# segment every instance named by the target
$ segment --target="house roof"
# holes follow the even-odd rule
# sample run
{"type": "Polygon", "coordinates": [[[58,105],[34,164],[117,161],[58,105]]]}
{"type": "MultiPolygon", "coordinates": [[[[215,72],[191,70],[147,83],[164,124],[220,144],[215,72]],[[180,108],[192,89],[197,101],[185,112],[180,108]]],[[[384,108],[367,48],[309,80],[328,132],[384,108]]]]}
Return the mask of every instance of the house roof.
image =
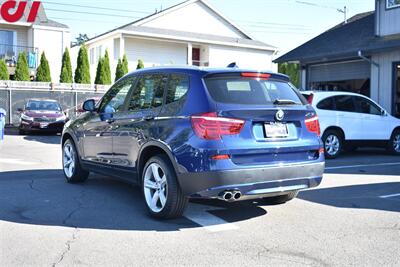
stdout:
{"type": "Polygon", "coordinates": [[[346,23],[342,23],[334,27],[311,40],[280,57],[273,61],[276,63],[291,62],[300,62],[304,63],[321,62],[350,58],[354,58],[358,57],[358,51],[362,51],[364,55],[368,56],[375,52],[388,51],[400,48],[400,36],[394,36],[380,37],[375,35],[375,12],[366,12],[354,16],[346,23]]]}
{"type": "Polygon", "coordinates": [[[126,33],[147,34],[154,34],[158,35],[179,37],[183,40],[190,38],[223,42],[228,43],[261,47],[276,50],[276,47],[253,39],[250,35],[246,33],[231,21],[225,17],[204,0],[189,0],[175,5],[132,22],[121,26],[89,39],[87,43],[114,32],[123,31],[126,33]],[[140,25],[147,21],[158,17],[188,5],[199,1],[220,17],[238,32],[246,38],[237,38],[220,36],[216,35],[174,30],[142,26],[140,25]]]}

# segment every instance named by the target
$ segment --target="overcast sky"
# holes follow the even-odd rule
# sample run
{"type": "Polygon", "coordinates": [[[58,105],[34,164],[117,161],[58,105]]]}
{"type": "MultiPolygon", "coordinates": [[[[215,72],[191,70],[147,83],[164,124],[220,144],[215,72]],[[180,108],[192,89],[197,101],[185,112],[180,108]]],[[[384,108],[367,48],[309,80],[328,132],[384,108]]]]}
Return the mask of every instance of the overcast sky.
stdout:
{"type": "MultiPolygon", "coordinates": [[[[349,17],[362,12],[374,10],[374,0],[243,0],[207,0],[210,4],[257,39],[279,48],[281,54],[294,48],[344,20],[343,14],[336,10],[347,6],[349,17]]],[[[182,2],[181,0],[43,0],[48,17],[68,25],[71,29],[73,39],[80,33],[86,33],[91,37],[140,18],[170,6],[182,2]]]]}

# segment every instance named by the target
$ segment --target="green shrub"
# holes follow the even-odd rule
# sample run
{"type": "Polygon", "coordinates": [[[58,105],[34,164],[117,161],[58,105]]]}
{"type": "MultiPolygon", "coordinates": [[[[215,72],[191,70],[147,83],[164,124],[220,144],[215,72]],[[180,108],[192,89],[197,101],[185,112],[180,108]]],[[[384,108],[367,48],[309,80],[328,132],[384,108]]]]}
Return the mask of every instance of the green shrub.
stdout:
{"type": "Polygon", "coordinates": [[[103,75],[102,84],[106,85],[110,85],[112,82],[111,73],[110,62],[108,50],[106,50],[105,53],[105,55],[103,59],[102,70],[103,75]]]}
{"type": "Polygon", "coordinates": [[[60,77],[60,83],[73,83],[73,76],[71,63],[70,56],[68,48],[66,48],[62,59],[62,65],[60,77]]]}
{"type": "Polygon", "coordinates": [[[103,62],[103,58],[101,58],[103,57],[99,58],[97,67],[96,72],[95,82],[93,83],[98,84],[103,84],[102,81],[102,74],[103,66],[102,68],[103,62]]]}
{"type": "Polygon", "coordinates": [[[77,62],[77,67],[75,71],[75,83],[84,84],[89,84],[91,83],[90,74],[90,69],[88,55],[87,49],[85,45],[81,45],[78,55],[77,62]]]}
{"type": "Polygon", "coordinates": [[[122,62],[120,58],[118,61],[118,63],[116,69],[115,81],[117,81],[125,75],[124,72],[122,62]]]}
{"type": "Polygon", "coordinates": [[[144,64],[142,60],[140,58],[138,61],[137,69],[143,69],[144,68],[144,64]]]}
{"type": "Polygon", "coordinates": [[[41,82],[51,82],[51,76],[49,64],[44,51],[41,56],[40,63],[39,68],[38,66],[36,77],[36,81],[41,82]]]}
{"type": "Polygon", "coordinates": [[[0,60],[0,80],[9,80],[9,74],[6,63],[4,60],[0,60]]]}
{"type": "Polygon", "coordinates": [[[282,63],[278,65],[278,72],[281,73],[285,74],[289,76],[292,83],[294,85],[297,87],[301,86],[300,85],[300,65],[295,63],[282,63]]]}
{"type": "Polygon", "coordinates": [[[125,53],[122,60],[122,63],[124,75],[128,73],[129,71],[128,59],[125,53]]]}
{"type": "Polygon", "coordinates": [[[16,67],[15,74],[15,80],[18,81],[30,81],[30,75],[29,68],[27,60],[27,57],[25,52],[20,52],[22,53],[19,53],[16,67]]]}

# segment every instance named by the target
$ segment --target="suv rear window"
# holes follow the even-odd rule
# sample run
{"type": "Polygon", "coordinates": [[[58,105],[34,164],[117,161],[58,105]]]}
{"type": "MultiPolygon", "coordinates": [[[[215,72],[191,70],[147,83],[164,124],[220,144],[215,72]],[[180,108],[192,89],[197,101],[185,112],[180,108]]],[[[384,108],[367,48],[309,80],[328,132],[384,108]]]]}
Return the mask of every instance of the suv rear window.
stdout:
{"type": "Polygon", "coordinates": [[[267,105],[272,104],[277,100],[288,100],[300,105],[305,104],[305,102],[303,98],[294,86],[287,82],[275,79],[258,79],[235,76],[231,76],[227,77],[219,76],[217,77],[213,77],[205,78],[205,82],[208,90],[211,96],[216,102],[232,104],[259,105],[267,105]]]}

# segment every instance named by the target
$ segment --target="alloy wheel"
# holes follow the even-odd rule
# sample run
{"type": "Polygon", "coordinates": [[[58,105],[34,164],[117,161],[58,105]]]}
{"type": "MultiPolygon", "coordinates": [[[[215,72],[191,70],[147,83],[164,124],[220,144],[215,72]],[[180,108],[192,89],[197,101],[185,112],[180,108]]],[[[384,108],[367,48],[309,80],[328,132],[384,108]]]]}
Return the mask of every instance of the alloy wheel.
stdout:
{"type": "Polygon", "coordinates": [[[74,175],[75,167],[75,151],[71,143],[66,143],[68,144],[65,144],[63,152],[63,162],[64,172],[67,177],[70,178],[74,175]]]}
{"type": "Polygon", "coordinates": [[[148,206],[153,212],[158,213],[162,211],[166,205],[167,199],[168,188],[167,187],[167,179],[166,175],[164,171],[160,165],[156,163],[151,163],[147,168],[145,172],[144,181],[144,193],[146,202],[148,206]]]}
{"type": "Polygon", "coordinates": [[[393,144],[393,148],[395,151],[396,152],[400,153],[400,133],[396,134],[394,137],[393,144]]]}
{"type": "Polygon", "coordinates": [[[339,152],[340,148],[340,142],[339,138],[335,135],[330,135],[326,138],[325,145],[325,149],[328,154],[332,156],[334,156],[339,152]]]}

